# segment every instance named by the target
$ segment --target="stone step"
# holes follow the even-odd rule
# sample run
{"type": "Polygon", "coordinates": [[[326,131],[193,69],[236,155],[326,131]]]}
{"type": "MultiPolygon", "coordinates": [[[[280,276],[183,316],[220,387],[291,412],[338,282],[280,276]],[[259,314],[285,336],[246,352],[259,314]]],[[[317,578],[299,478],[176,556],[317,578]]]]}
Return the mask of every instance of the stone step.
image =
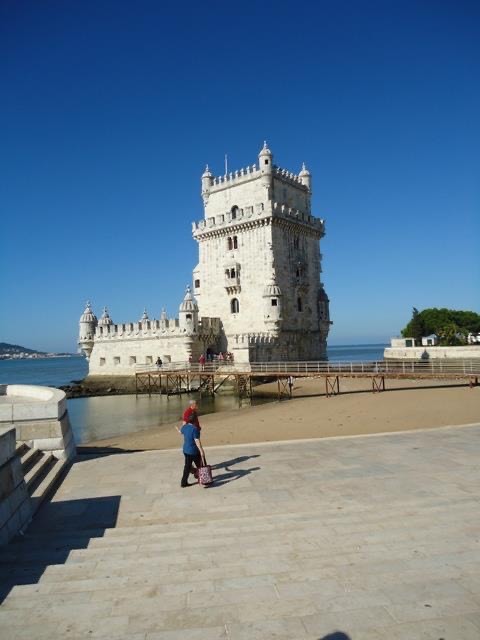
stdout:
{"type": "Polygon", "coordinates": [[[31,495],[33,513],[35,514],[42,503],[60,480],[67,467],[67,461],[63,459],[57,459],[53,456],[50,456],[48,466],[44,467],[46,473],[35,487],[31,495]]]}
{"type": "Polygon", "coordinates": [[[53,457],[51,454],[45,454],[41,452],[38,452],[39,454],[34,463],[24,477],[28,490],[31,495],[41,479],[46,475],[51,465],[53,457]]]}
{"type": "Polygon", "coordinates": [[[36,461],[42,454],[42,452],[35,448],[26,446],[24,451],[21,457],[22,469],[25,476],[36,461]]]}
{"type": "Polygon", "coordinates": [[[22,455],[30,448],[23,442],[17,442],[16,445],[15,453],[18,457],[22,457],[22,455]]]}

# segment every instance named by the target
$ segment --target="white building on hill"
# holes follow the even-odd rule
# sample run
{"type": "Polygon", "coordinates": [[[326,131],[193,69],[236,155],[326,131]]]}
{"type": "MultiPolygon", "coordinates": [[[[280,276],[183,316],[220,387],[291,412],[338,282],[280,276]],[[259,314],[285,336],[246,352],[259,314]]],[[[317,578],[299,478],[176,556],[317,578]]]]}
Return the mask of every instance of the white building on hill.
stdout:
{"type": "Polygon", "coordinates": [[[201,353],[232,352],[235,362],[326,359],[326,340],[330,326],[329,301],[320,278],[322,258],[319,243],[325,232],[324,221],[311,214],[311,175],[304,166],[298,175],[279,168],[273,164],[273,155],[265,144],[260,152],[258,164],[215,178],[207,168],[202,176],[203,219],[193,224],[193,236],[199,244],[199,262],[193,272],[193,294],[188,289],[177,318],[168,320],[163,312],[159,320],[150,320],[145,312],[139,322],[114,324],[106,311],[98,323],[89,304],[80,320],[79,345],[90,361],[90,374],[130,373],[135,365],[154,363],[159,356],[163,362],[197,360],[201,353]]]}

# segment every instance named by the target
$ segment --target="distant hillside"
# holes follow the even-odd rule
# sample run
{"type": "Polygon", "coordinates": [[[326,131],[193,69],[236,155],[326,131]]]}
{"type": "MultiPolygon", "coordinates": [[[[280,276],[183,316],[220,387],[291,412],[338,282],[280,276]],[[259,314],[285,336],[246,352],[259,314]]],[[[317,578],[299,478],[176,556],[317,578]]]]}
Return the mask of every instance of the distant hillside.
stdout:
{"type": "Polygon", "coordinates": [[[21,353],[30,354],[36,353],[40,354],[44,354],[46,352],[43,352],[31,349],[18,345],[9,344],[9,343],[0,342],[0,355],[15,354],[21,353]]]}

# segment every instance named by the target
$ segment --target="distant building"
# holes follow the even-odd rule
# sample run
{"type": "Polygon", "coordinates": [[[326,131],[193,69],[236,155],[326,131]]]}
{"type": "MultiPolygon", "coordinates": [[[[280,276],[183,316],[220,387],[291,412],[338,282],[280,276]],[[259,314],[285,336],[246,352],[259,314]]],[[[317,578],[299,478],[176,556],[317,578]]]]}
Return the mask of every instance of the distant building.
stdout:
{"type": "Polygon", "coordinates": [[[193,236],[199,245],[199,261],[193,272],[193,293],[188,288],[177,318],[168,320],[163,311],[159,320],[150,320],[146,312],[138,322],[113,324],[106,310],[98,323],[89,303],[80,320],[79,346],[90,360],[90,373],[119,373],[131,371],[136,364],[153,364],[159,356],[163,362],[196,360],[201,353],[232,352],[235,362],[326,359],[326,339],[330,328],[329,301],[320,278],[322,257],[318,243],[325,233],[324,221],[311,214],[311,175],[304,165],[298,175],[274,166],[272,153],[265,144],[258,157],[259,164],[216,177],[206,168],[201,180],[205,218],[193,224],[193,236]]]}
{"type": "Polygon", "coordinates": [[[438,336],[434,334],[424,337],[422,337],[421,342],[422,346],[434,346],[438,345],[439,341],[438,336]]]}
{"type": "Polygon", "coordinates": [[[415,338],[411,337],[402,338],[396,337],[390,339],[392,349],[393,348],[406,348],[418,346],[418,342],[415,338]]]}

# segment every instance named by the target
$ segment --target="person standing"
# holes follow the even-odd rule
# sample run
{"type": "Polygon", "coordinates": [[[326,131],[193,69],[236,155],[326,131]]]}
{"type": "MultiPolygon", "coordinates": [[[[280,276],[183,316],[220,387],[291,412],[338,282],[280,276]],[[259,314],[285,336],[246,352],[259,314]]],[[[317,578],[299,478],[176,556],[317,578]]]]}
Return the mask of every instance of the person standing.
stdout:
{"type": "Polygon", "coordinates": [[[294,384],[294,380],[293,376],[289,376],[287,380],[288,385],[289,389],[290,397],[292,397],[292,395],[294,384]]]}
{"type": "Polygon", "coordinates": [[[184,424],[190,423],[197,427],[200,432],[201,428],[199,423],[197,401],[192,399],[188,402],[190,403],[183,413],[182,418],[184,424]]]}
{"type": "Polygon", "coordinates": [[[202,353],[199,358],[200,369],[203,371],[205,367],[205,363],[206,359],[204,354],[202,353]]]}
{"type": "Polygon", "coordinates": [[[183,473],[181,481],[181,487],[183,488],[189,486],[188,481],[189,474],[191,473],[193,463],[195,463],[197,469],[202,465],[202,461],[205,461],[205,453],[202,446],[200,438],[200,430],[190,422],[185,424],[179,429],[176,427],[177,431],[183,436],[183,452],[185,460],[183,473]]]}

